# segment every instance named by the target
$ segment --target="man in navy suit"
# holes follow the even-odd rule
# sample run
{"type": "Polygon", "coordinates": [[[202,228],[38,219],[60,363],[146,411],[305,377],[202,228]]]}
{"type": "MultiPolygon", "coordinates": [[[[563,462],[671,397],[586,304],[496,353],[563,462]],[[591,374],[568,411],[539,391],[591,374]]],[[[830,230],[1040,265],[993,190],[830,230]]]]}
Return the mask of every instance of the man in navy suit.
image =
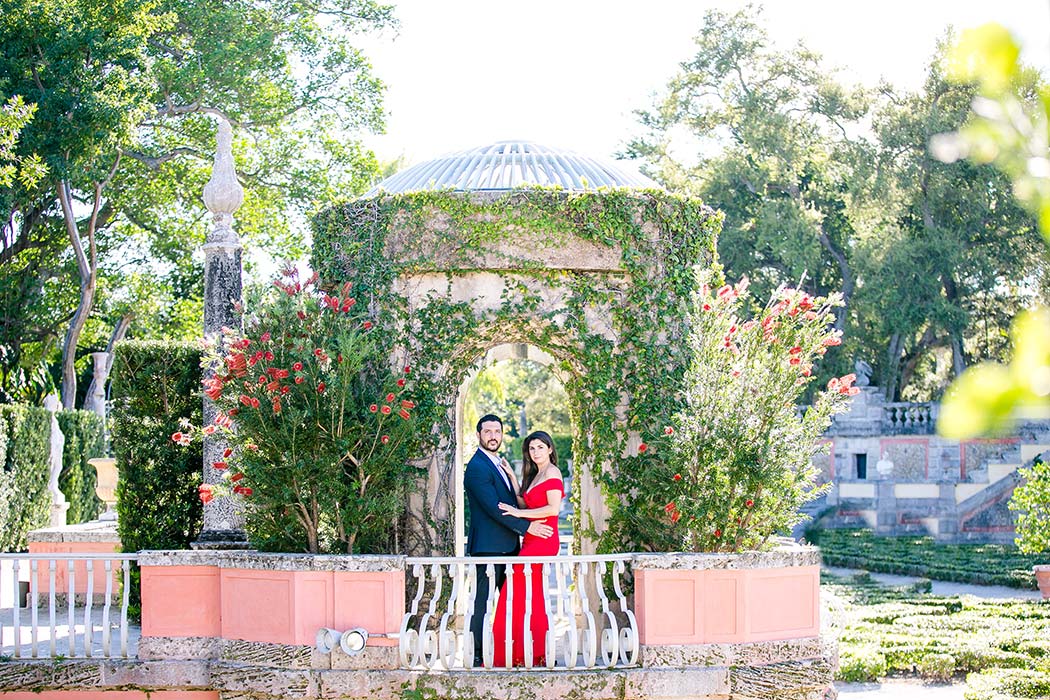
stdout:
{"type": "MultiPolygon", "coordinates": [[[[515,556],[520,548],[520,537],[527,532],[537,537],[546,538],[553,534],[553,528],[541,522],[508,516],[499,509],[498,504],[505,503],[517,507],[519,503],[508,478],[500,465],[502,459],[497,453],[503,441],[503,424],[498,416],[487,414],[479,420],[477,426],[479,449],[465,466],[464,483],[470,514],[470,521],[467,539],[467,555],[473,557],[496,556],[515,556]]],[[[484,617],[488,599],[489,584],[486,566],[475,566],[477,573],[477,589],[470,627],[474,641],[474,666],[481,666],[482,636],[484,617]]],[[[502,587],[505,577],[505,566],[495,565],[495,591],[502,587]]]]}

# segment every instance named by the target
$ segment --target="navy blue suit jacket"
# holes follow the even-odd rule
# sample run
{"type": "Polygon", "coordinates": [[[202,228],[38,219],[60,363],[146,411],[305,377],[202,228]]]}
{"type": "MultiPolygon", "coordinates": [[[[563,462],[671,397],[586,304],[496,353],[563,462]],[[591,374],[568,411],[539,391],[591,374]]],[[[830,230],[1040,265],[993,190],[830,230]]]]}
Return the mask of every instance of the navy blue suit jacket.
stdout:
{"type": "Polygon", "coordinates": [[[519,536],[523,536],[530,525],[530,520],[504,515],[497,505],[501,502],[517,507],[517,500],[498,471],[499,469],[486,454],[479,449],[467,464],[464,476],[464,484],[470,512],[470,519],[467,542],[467,554],[516,554],[520,548],[519,536]]]}

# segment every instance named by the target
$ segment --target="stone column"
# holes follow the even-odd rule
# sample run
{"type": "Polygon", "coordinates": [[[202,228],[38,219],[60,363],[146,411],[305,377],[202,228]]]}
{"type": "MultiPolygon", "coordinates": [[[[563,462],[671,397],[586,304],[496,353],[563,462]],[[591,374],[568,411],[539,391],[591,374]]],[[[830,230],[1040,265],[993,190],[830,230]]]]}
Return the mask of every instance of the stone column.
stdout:
{"type": "Polygon", "coordinates": [[[57,421],[56,412],[60,407],[58,395],[50,394],[44,398],[44,408],[50,412],[49,478],[48,487],[52,502],[50,512],[50,527],[61,527],[67,525],[67,512],[70,506],[59,486],[59,479],[63,464],[63,455],[65,439],[57,421]]]}
{"type": "MultiPolygon", "coordinates": [[[[221,328],[238,328],[241,322],[233,303],[242,301],[241,244],[232,226],[234,213],[243,202],[244,194],[236,176],[232,152],[232,128],[226,120],[219,120],[217,132],[217,145],[212,175],[204,189],[203,200],[214,217],[214,225],[205,242],[204,337],[219,339],[221,328]]],[[[195,549],[247,549],[248,545],[242,516],[235,511],[235,504],[230,498],[218,497],[204,505],[204,526],[198,538],[192,545],[195,549]]],[[[203,447],[203,472],[205,483],[216,483],[220,474],[211,465],[220,460],[227,443],[219,436],[205,436],[203,447]]],[[[218,410],[212,401],[203,397],[203,421],[206,426],[214,421],[218,410]]],[[[204,368],[206,377],[214,374],[214,368],[204,368]]]]}

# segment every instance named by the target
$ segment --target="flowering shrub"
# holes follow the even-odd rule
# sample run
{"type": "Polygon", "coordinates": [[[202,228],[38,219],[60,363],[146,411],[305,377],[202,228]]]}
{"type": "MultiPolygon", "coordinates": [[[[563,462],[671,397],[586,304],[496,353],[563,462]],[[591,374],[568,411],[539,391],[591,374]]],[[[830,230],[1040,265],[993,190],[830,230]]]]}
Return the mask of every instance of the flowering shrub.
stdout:
{"type": "Polygon", "coordinates": [[[703,282],[694,299],[688,343],[692,361],[685,380],[685,407],[648,442],[637,448],[653,462],[651,485],[663,506],[657,516],[664,531],[657,543],[664,548],[692,551],[735,551],[762,548],[776,532],[786,532],[802,518],[798,507],[818,494],[813,485],[816,472],[810,459],[826,447],[821,439],[834,414],[846,410],[849,398],[857,393],[853,374],[831,380],[823,390],[816,392],[812,405],[801,415],[795,404],[813,378],[813,365],[830,347],[841,343],[841,332],[829,329],[839,297],[815,298],[798,289],[780,288],[757,316],[750,320],[741,319],[747,288],[746,280],[734,286],[726,285],[714,292],[703,282]]]}
{"type": "Polygon", "coordinates": [[[204,366],[216,369],[213,376],[204,380],[204,392],[220,410],[213,423],[198,430],[191,427],[170,437],[177,443],[186,443],[194,436],[221,433],[230,446],[213,465],[222,478],[199,486],[203,502],[222,496],[247,497],[246,527],[255,545],[272,551],[295,550],[342,552],[388,551],[397,545],[390,540],[407,500],[407,490],[415,471],[407,462],[413,437],[411,410],[416,406],[406,395],[410,367],[399,368],[394,376],[379,369],[384,360],[371,337],[379,329],[350,296],[319,292],[315,275],[301,283],[296,270],[288,268],[258,308],[245,317],[244,332],[227,329],[205,346],[204,366]]]}
{"type": "Polygon", "coordinates": [[[1023,484],[1015,489],[1009,504],[1009,509],[1018,511],[1015,542],[1022,553],[1037,554],[1050,551],[1050,463],[1036,459],[1031,467],[1019,471],[1025,480],[1023,484]]]}

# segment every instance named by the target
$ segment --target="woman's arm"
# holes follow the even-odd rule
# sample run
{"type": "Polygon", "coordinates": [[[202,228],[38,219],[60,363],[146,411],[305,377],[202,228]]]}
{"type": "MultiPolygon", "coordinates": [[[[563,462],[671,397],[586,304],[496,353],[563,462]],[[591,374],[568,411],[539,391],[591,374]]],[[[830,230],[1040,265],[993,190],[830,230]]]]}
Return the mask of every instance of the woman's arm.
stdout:
{"type": "MultiPolygon", "coordinates": [[[[559,515],[561,508],[561,502],[563,495],[560,489],[551,489],[546,492],[548,504],[544,506],[532,509],[516,508],[503,503],[499,503],[499,508],[507,515],[533,520],[542,519],[559,515]]],[[[548,478],[556,478],[554,475],[548,478]]],[[[525,503],[519,503],[522,507],[525,503]]],[[[524,500],[519,497],[519,501],[524,500]]]]}

